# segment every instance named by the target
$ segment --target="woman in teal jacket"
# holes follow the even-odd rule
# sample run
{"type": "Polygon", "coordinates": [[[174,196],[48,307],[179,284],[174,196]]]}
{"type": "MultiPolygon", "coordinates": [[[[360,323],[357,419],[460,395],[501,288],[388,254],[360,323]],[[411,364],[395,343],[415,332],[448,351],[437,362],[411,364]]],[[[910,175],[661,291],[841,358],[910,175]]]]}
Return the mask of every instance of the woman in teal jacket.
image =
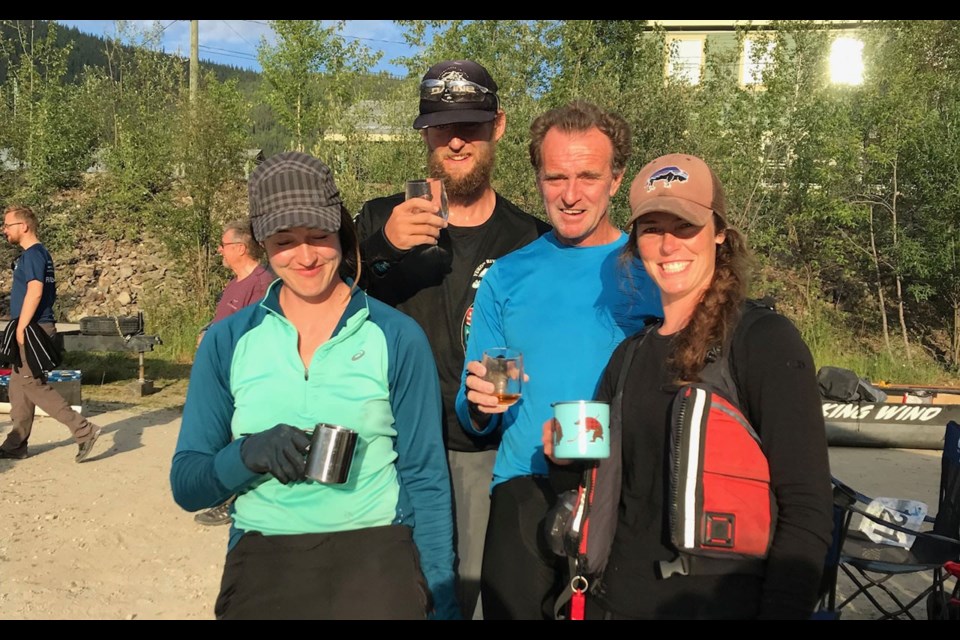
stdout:
{"type": "Polygon", "coordinates": [[[436,367],[425,335],[414,320],[358,290],[359,248],[356,233],[328,167],[309,155],[288,151],[269,158],[254,171],[249,182],[250,213],[255,239],[263,243],[277,277],[264,298],[211,327],[196,355],[171,473],[171,485],[176,503],[191,511],[208,508],[238,493],[216,614],[217,618],[456,618],[450,485],[442,441],[440,396],[436,367]],[[345,484],[321,484],[303,477],[310,430],[318,423],[340,424],[359,433],[350,473],[345,484]]]}

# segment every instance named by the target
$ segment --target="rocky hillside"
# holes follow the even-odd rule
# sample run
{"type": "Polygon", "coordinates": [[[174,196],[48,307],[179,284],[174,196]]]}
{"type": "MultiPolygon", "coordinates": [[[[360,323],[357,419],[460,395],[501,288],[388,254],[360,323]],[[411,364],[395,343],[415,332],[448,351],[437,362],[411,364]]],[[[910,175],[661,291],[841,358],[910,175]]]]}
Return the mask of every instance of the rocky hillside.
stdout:
{"type": "MultiPolygon", "coordinates": [[[[165,247],[158,241],[148,238],[139,242],[121,241],[93,236],[78,239],[75,247],[54,253],[58,295],[57,312],[59,321],[76,323],[84,316],[117,315],[135,316],[142,307],[144,292],[156,296],[167,293],[175,299],[183,292],[183,279],[173,268],[165,247]]],[[[0,314],[9,318],[9,296],[12,274],[8,268],[0,271],[0,314]]]]}

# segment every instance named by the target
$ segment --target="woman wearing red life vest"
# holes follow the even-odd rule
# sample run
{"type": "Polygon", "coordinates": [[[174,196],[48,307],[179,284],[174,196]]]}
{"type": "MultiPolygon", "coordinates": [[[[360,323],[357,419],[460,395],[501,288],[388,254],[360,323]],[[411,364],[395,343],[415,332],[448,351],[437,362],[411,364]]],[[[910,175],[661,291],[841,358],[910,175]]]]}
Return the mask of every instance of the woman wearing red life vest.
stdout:
{"type": "MultiPolygon", "coordinates": [[[[725,196],[718,178],[700,158],[673,153],[653,160],[640,171],[630,188],[630,239],[625,248],[624,260],[640,259],[660,290],[665,317],[642,338],[626,339],[611,357],[598,392],[598,400],[613,401],[623,371],[620,463],[622,470],[612,542],[602,575],[592,577],[586,596],[586,619],[695,619],[808,618],[813,610],[832,528],[832,501],[826,438],[812,356],[792,322],[773,311],[739,324],[746,305],[748,251],[740,234],[728,225],[725,196]],[[692,449],[683,449],[676,432],[678,388],[705,380],[701,374],[710,362],[721,360],[729,365],[733,400],[755,431],[769,474],[769,509],[769,545],[762,560],[681,565],[676,539],[680,513],[679,470],[692,449]],[[632,358],[623,365],[630,342],[636,343],[632,358]]],[[[705,512],[695,513],[714,518],[713,540],[697,541],[721,545],[727,535],[746,527],[743,517],[705,512]]],[[[550,422],[544,426],[545,454],[553,456],[550,422]]],[[[733,484],[732,497],[759,501],[733,484]]],[[[690,492],[687,497],[700,508],[700,493],[690,492]]],[[[701,453],[718,444],[703,439],[701,453]]]]}

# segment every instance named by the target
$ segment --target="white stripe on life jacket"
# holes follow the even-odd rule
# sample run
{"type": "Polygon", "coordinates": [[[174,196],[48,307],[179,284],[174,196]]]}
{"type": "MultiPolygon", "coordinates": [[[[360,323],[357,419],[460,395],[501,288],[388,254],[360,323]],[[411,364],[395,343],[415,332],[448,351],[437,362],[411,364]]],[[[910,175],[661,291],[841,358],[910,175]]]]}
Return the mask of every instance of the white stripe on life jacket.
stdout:
{"type": "Polygon", "coordinates": [[[694,548],[696,544],[696,527],[697,523],[696,510],[696,500],[697,480],[699,476],[699,452],[701,441],[701,432],[702,420],[707,398],[707,394],[705,390],[693,387],[692,392],[693,397],[692,418],[689,422],[691,429],[687,436],[688,445],[686,475],[684,479],[684,515],[683,548],[694,548]]]}

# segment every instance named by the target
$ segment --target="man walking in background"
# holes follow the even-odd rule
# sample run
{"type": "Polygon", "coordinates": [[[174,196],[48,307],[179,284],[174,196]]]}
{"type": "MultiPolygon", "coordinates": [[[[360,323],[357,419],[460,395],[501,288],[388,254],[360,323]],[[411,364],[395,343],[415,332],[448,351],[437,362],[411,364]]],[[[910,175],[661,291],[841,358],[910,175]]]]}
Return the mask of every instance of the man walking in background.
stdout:
{"type": "Polygon", "coordinates": [[[42,364],[31,367],[30,360],[43,362],[45,357],[37,352],[36,332],[32,340],[26,338],[34,331],[41,331],[52,340],[56,333],[53,309],[56,298],[54,264],[50,254],[38,239],[38,221],[33,211],[27,206],[11,206],[5,210],[3,228],[7,240],[12,244],[20,246],[23,251],[13,264],[13,281],[10,298],[10,323],[14,326],[16,346],[9,344],[14,353],[19,352],[19,366],[15,362],[9,378],[9,396],[13,428],[0,447],[0,458],[20,460],[28,457],[28,441],[32,430],[35,408],[39,406],[47,415],[68,426],[78,446],[75,462],[82,462],[88,457],[102,429],[72,409],[60,394],[46,383],[46,370],[42,364]]]}
{"type": "MultiPolygon", "coordinates": [[[[248,220],[236,220],[225,225],[217,251],[222,257],[223,265],[232,271],[234,276],[226,285],[218,300],[213,320],[199,332],[197,340],[198,347],[207,329],[212,324],[228,316],[247,305],[258,302],[263,298],[269,285],[275,278],[275,274],[260,262],[263,253],[259,245],[255,240],[248,220]]],[[[197,523],[209,526],[229,524],[231,520],[230,509],[233,502],[233,497],[226,502],[198,513],[194,518],[197,523]]]]}
{"type": "Polygon", "coordinates": [[[420,199],[405,201],[403,193],[372,200],[364,205],[356,218],[366,278],[364,285],[370,295],[392,305],[416,319],[429,338],[439,373],[444,409],[445,440],[453,487],[458,568],[458,594],[465,620],[473,618],[479,595],[480,566],[489,507],[489,487],[499,437],[470,437],[459,425],[454,408],[471,320],[474,296],[482,278],[496,259],[531,242],[551,228],[495,192],[491,185],[497,145],[506,128],[506,115],[499,103],[497,84],[482,65],[470,60],[453,60],[436,63],[424,75],[420,86],[419,113],[412,126],[420,131],[427,148],[429,176],[443,180],[449,203],[449,223],[437,215],[439,204],[420,199]]]}

